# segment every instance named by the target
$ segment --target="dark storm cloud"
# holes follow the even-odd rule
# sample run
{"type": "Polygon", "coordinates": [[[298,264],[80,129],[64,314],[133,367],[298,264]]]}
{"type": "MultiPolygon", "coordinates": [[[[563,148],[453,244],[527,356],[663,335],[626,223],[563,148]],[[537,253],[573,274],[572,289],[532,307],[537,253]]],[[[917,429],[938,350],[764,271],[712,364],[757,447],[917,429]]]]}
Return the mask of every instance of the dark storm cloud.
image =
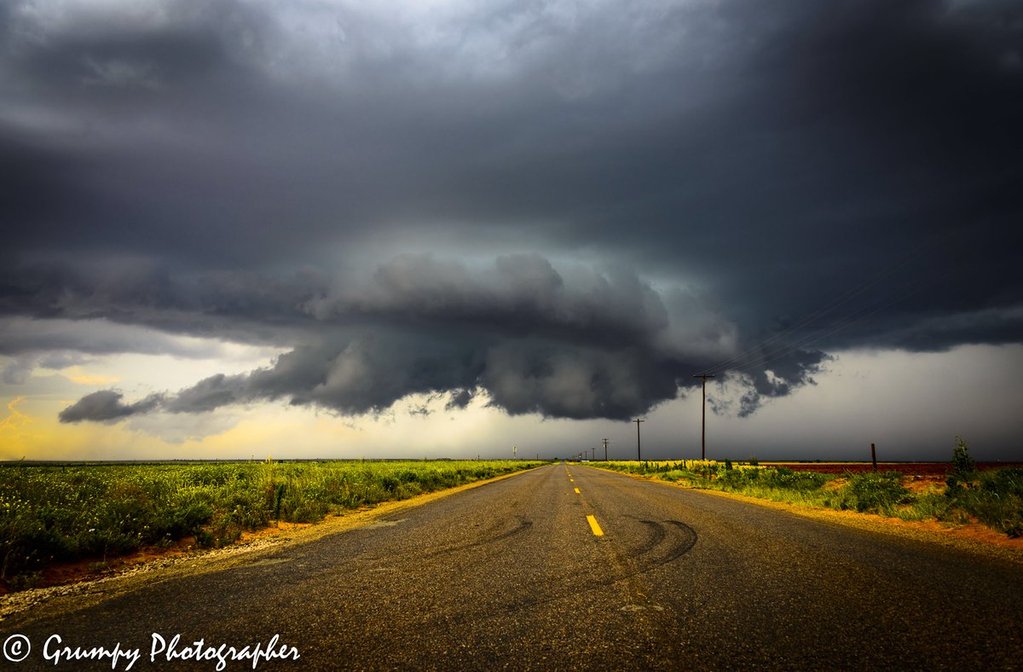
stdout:
{"type": "Polygon", "coordinates": [[[98,321],[145,326],[173,333],[220,338],[224,340],[275,345],[293,342],[295,326],[308,319],[306,304],[324,295],[329,286],[326,275],[310,270],[271,274],[242,270],[208,270],[200,272],[175,272],[172,267],[148,260],[110,256],[85,261],[45,262],[28,264],[16,269],[0,270],[0,316],[28,316],[39,320],[35,325],[23,319],[0,338],[0,354],[14,354],[38,348],[75,348],[94,353],[133,352],[184,354],[167,339],[140,331],[103,329],[98,321]],[[78,328],[61,320],[77,320],[78,328]]]}
{"type": "MultiPolygon", "coordinates": [[[[675,395],[681,365],[658,360],[648,353],[636,350],[620,352],[530,340],[491,345],[476,339],[460,343],[457,349],[445,344],[424,344],[422,339],[378,338],[352,341],[343,350],[302,348],[281,356],[273,367],[235,376],[215,375],[158,402],[118,407],[119,417],[160,409],[173,413],[193,413],[210,411],[223,406],[284,398],[292,405],[314,405],[347,414],[378,412],[411,393],[452,392],[452,406],[465,406],[478,391],[487,391],[491,404],[512,414],[538,413],[548,417],[625,419],[675,395]]],[[[107,406],[98,407],[95,417],[79,403],[62,413],[62,418],[106,420],[107,406]]]]}
{"type": "MultiPolygon", "coordinates": [[[[207,412],[226,405],[280,399],[294,405],[314,405],[348,414],[381,411],[408,394],[450,393],[451,405],[464,407],[480,390],[486,392],[492,404],[514,414],[528,413],[577,418],[602,417],[625,418],[675,396],[678,379],[709,353],[708,346],[728,339],[730,324],[705,308],[699,315],[690,301],[690,317],[700,320],[700,334],[690,352],[682,342],[663,348],[664,336],[673,318],[658,293],[635,275],[621,270],[601,273],[581,266],[559,272],[549,261],[535,255],[507,255],[473,269],[459,262],[407,255],[382,265],[366,285],[344,288],[292,307],[291,328],[306,343],[279,357],[272,366],[242,375],[216,375],[160,400],[159,409],[173,413],[207,412]],[[294,315],[304,310],[304,321],[294,315]]],[[[247,319],[248,303],[219,301],[237,311],[218,314],[217,319],[247,319]]],[[[138,414],[155,410],[155,404],[134,408],[138,414]]],[[[88,416],[84,409],[73,415],[77,420],[88,416]]],[[[287,314],[283,303],[277,314],[287,314]]]]}
{"type": "Polygon", "coordinates": [[[140,401],[130,404],[121,403],[122,394],[115,391],[105,390],[86,395],[77,402],[63,410],[59,415],[60,421],[64,423],[76,423],[84,420],[100,422],[110,422],[119,420],[134,414],[150,412],[156,408],[161,398],[157,395],[152,395],[140,401]]]}
{"type": "Polygon", "coordinates": [[[263,398],[352,412],[378,409],[411,392],[450,392],[457,407],[481,389],[502,409],[568,417],[624,417],[671,398],[699,370],[734,371],[747,383],[741,414],[810,381],[830,350],[852,347],[947,348],[962,344],[1023,341],[1023,274],[1018,263],[1023,179],[1023,9],[1000,0],[690,2],[583,7],[568,3],[446,4],[429,11],[362,3],[307,6],[222,2],[191,6],[153,1],[154,12],[119,5],[6,3],[1,14],[0,170],[10,188],[0,196],[4,224],[0,308],[5,315],[110,322],[290,348],[270,370],[207,380],[162,401],[165,410],[194,412],[263,398]]]}
{"type": "Polygon", "coordinates": [[[361,314],[418,323],[477,324],[512,337],[538,333],[554,335],[561,331],[577,342],[630,342],[668,326],[668,315],[660,296],[632,272],[622,269],[600,272],[587,268],[576,268],[560,272],[546,259],[536,254],[503,255],[476,271],[463,263],[421,254],[406,254],[380,265],[367,285],[310,303],[309,307],[319,318],[328,319],[333,315],[361,314]]]}

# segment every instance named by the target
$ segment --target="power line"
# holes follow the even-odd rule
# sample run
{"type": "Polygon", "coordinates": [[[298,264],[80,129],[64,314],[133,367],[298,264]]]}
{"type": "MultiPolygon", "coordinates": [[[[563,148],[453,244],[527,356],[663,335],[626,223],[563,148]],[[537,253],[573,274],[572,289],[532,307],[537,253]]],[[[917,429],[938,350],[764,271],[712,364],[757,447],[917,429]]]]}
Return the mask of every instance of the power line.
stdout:
{"type": "Polygon", "coordinates": [[[917,278],[905,292],[871,307],[865,307],[853,313],[838,321],[829,327],[806,335],[773,352],[762,353],[758,357],[750,358],[746,365],[766,366],[767,364],[829,337],[848,328],[858,324],[877,313],[907,298],[922,288],[923,279],[917,278]]]}
{"type": "Polygon", "coordinates": [[[723,368],[743,361],[758,350],[778,341],[783,340],[786,335],[796,330],[809,325],[851,300],[882,280],[896,269],[889,268],[884,272],[848,290],[844,294],[833,301],[803,316],[803,318],[783,331],[777,333],[757,343],[753,346],[715,365],[711,370],[719,370],[723,368]]]}
{"type": "Polygon", "coordinates": [[[770,348],[772,344],[782,341],[797,329],[809,325],[867,289],[870,285],[877,284],[886,274],[882,274],[853,289],[831,304],[811,313],[785,331],[777,333],[737,354],[719,362],[707,370],[721,371],[727,368],[740,369],[750,366],[762,366],[788,355],[813,343],[822,340],[859,323],[865,319],[901,301],[918,292],[923,288],[924,278],[919,276],[903,287],[903,291],[895,295],[889,295],[885,300],[866,306],[854,311],[825,328],[806,334],[775,349],[770,348]]]}
{"type": "MultiPolygon", "coordinates": [[[[890,264],[804,316],[797,322],[786,329],[762,340],[707,369],[711,371],[723,371],[726,367],[737,369],[765,360],[768,356],[764,351],[774,344],[782,341],[797,330],[810,325],[879,284],[898,272],[910,269],[926,256],[929,251],[939,250],[951,243],[957,232],[947,231],[933,238],[928,245],[916,245],[913,250],[903,255],[897,263],[890,264]]],[[[904,287],[905,291],[893,299],[888,295],[888,300],[874,306],[861,309],[859,313],[873,314],[880,310],[908,297],[921,289],[920,285],[926,274],[915,272],[912,281],[904,287]]],[[[847,316],[820,335],[811,334],[803,339],[804,344],[829,337],[860,320],[851,321],[847,316]]],[[[769,356],[772,361],[794,350],[799,346],[783,345],[780,351],[769,356]]]]}

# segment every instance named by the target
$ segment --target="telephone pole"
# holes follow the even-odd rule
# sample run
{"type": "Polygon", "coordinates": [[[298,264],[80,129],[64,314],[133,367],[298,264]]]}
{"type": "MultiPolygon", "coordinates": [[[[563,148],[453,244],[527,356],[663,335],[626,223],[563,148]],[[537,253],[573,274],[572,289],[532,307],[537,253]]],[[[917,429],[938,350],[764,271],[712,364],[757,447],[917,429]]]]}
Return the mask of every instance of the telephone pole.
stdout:
{"type": "Polygon", "coordinates": [[[701,460],[705,460],[705,432],[706,410],[706,380],[709,378],[713,378],[716,376],[704,373],[702,374],[694,375],[694,378],[700,378],[702,381],[702,412],[701,435],[701,460]]]}
{"type": "Polygon", "coordinates": [[[607,450],[608,442],[608,438],[604,438],[602,439],[603,443],[605,456],[605,461],[608,461],[608,455],[607,450]]]}
{"type": "Polygon", "coordinates": [[[640,423],[645,421],[645,419],[638,418],[632,421],[635,422],[637,426],[637,461],[641,461],[641,451],[640,428],[640,423]]]}

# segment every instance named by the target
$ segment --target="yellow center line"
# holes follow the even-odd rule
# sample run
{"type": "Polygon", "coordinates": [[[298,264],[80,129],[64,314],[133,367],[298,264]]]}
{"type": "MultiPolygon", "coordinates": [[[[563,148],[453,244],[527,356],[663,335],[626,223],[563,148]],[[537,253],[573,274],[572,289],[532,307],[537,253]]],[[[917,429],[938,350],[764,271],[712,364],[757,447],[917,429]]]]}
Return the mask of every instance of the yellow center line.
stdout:
{"type": "Polygon", "coordinates": [[[574,482],[574,479],[573,478],[569,478],[570,482],[574,482]]]}
{"type": "Polygon", "coordinates": [[[577,486],[576,488],[575,486],[574,491],[577,494],[581,494],[580,490],[577,486]]]}
{"type": "Polygon", "coordinates": [[[603,536],[604,533],[593,515],[587,515],[587,520],[594,535],[600,537],[598,536],[603,536]]]}

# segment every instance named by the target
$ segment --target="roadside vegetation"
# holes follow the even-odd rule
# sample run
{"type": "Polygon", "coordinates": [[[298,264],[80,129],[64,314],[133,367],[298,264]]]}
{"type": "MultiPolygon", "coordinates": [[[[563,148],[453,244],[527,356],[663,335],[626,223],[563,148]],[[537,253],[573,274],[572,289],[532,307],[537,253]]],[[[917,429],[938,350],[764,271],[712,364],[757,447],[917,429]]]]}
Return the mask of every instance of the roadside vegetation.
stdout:
{"type": "Polygon", "coordinates": [[[759,466],[755,461],[744,463],[693,460],[650,462],[596,462],[591,465],[683,484],[694,488],[719,490],[791,504],[877,514],[909,520],[933,520],[956,524],[977,521],[1014,538],[1023,536],[1023,468],[1004,468],[978,471],[965,442],[957,437],[950,471],[945,482],[923,489],[909,487],[912,482],[906,475],[893,471],[832,474],[798,471],[784,467],[759,466]]]}
{"type": "Polygon", "coordinates": [[[31,586],[41,569],[53,563],[92,559],[101,561],[149,546],[169,545],[192,536],[199,547],[217,547],[237,541],[243,531],[264,528],[277,521],[315,522],[330,514],[390,500],[398,500],[536,466],[540,462],[518,461],[386,461],[272,462],[261,462],[47,465],[11,463],[0,465],[0,581],[14,588],[31,586]]]}

